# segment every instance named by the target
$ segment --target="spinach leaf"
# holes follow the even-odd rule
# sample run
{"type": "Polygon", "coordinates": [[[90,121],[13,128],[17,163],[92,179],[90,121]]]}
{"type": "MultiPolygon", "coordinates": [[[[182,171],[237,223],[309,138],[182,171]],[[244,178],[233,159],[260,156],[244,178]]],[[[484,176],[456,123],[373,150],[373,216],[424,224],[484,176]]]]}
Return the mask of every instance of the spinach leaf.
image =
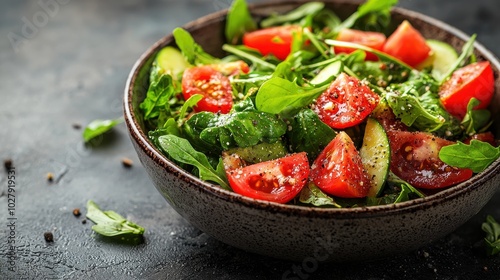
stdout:
{"type": "Polygon", "coordinates": [[[305,4],[304,4],[293,10],[285,14],[273,14],[267,18],[261,21],[260,25],[264,28],[276,25],[281,25],[287,23],[295,22],[305,17],[312,16],[316,14],[324,8],[324,3],[318,2],[310,2],[305,4]]]}
{"type": "Polygon", "coordinates": [[[231,190],[228,184],[224,169],[222,165],[222,159],[220,159],[216,169],[213,168],[206,155],[195,150],[187,140],[174,135],[163,135],[158,138],[158,141],[162,150],[171,157],[174,161],[194,166],[198,169],[200,179],[213,182],[218,184],[223,188],[227,190],[231,190]]]}
{"type": "Polygon", "coordinates": [[[481,224],[481,229],[486,233],[486,237],[484,239],[486,243],[487,247],[486,246],[487,254],[491,256],[492,256],[496,255],[500,253],[500,224],[490,215],[488,215],[485,222],[481,224]]]}
{"type": "Polygon", "coordinates": [[[119,119],[109,120],[95,120],[88,124],[85,128],[82,135],[85,143],[86,142],[87,143],[94,138],[101,135],[110,130],[115,126],[120,123],[124,121],[120,117],[119,119]]]}
{"type": "Polygon", "coordinates": [[[289,130],[287,132],[287,137],[290,147],[293,152],[299,152],[306,151],[309,161],[313,161],[319,154],[330,142],[335,137],[336,132],[331,128],[320,120],[317,114],[310,109],[303,109],[295,116],[291,122],[289,130]]]}
{"type": "Polygon", "coordinates": [[[154,119],[159,117],[162,110],[165,110],[167,113],[170,112],[170,105],[169,103],[175,92],[171,75],[161,75],[158,77],[156,76],[152,77],[152,82],[149,87],[144,101],[140,104],[140,108],[144,114],[144,120],[154,119]]]}
{"type": "MultiPolygon", "coordinates": [[[[253,111],[244,111],[242,112],[237,112],[221,115],[214,115],[207,124],[207,126],[199,135],[200,139],[213,145],[219,145],[224,150],[234,147],[246,147],[253,146],[262,142],[271,143],[279,141],[286,131],[287,127],[285,122],[275,115],[263,112],[253,111]]],[[[197,116],[195,114],[192,118],[197,116]]]]}
{"type": "Polygon", "coordinates": [[[204,51],[201,46],[196,43],[190,34],[190,33],[183,29],[178,27],[173,30],[173,35],[175,39],[177,45],[189,64],[196,65],[217,64],[220,60],[212,56],[204,51]]]}
{"type": "Polygon", "coordinates": [[[279,77],[274,77],[263,83],[258,92],[255,101],[257,109],[261,111],[273,114],[280,114],[286,111],[291,111],[303,108],[308,105],[324,91],[328,88],[328,84],[317,87],[304,88],[299,86],[295,83],[279,77]]]}
{"type": "Polygon", "coordinates": [[[134,223],[127,220],[123,217],[117,213],[113,211],[102,211],[96,203],[91,200],[87,201],[87,212],[86,217],[91,220],[97,224],[92,226],[93,230],[98,233],[105,236],[133,235],[142,235],[146,229],[134,223]]]}
{"type": "MultiPolygon", "coordinates": [[[[388,22],[387,18],[390,17],[390,9],[399,2],[396,0],[367,0],[364,4],[360,5],[357,11],[350,16],[339,25],[336,30],[337,32],[343,29],[353,27],[358,20],[370,14],[374,14],[374,17],[369,20],[370,23],[378,22],[377,17],[384,19],[382,23],[386,26],[388,22]]],[[[375,30],[382,30],[382,28],[378,28],[375,30]]]]}
{"type": "Polygon", "coordinates": [[[302,190],[299,197],[299,201],[304,204],[310,204],[319,207],[329,207],[342,208],[342,206],[336,203],[334,199],[326,194],[322,191],[317,186],[312,183],[308,183],[302,190]]]}
{"type": "Polygon", "coordinates": [[[493,147],[491,144],[477,140],[472,140],[469,145],[459,142],[452,145],[442,147],[439,153],[439,158],[445,163],[451,166],[470,169],[476,173],[480,172],[487,168],[490,164],[500,157],[500,147],[493,147]]]}
{"type": "Polygon", "coordinates": [[[473,110],[473,108],[480,104],[479,100],[475,98],[471,98],[467,106],[467,111],[461,123],[465,128],[465,133],[470,136],[476,134],[481,130],[488,126],[491,117],[491,113],[488,109],[477,110],[473,110]]]}
{"type": "Polygon", "coordinates": [[[226,40],[232,44],[236,44],[240,39],[244,33],[257,29],[257,25],[251,16],[249,11],[245,0],[235,0],[230,7],[228,12],[226,21],[225,32],[226,40]]]}

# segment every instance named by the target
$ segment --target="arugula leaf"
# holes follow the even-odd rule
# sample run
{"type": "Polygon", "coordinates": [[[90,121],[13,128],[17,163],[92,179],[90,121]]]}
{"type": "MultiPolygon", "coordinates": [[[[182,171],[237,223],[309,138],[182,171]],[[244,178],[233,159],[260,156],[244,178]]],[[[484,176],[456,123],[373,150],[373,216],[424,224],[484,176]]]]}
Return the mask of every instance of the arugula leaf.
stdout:
{"type": "Polygon", "coordinates": [[[259,65],[265,69],[269,70],[273,70],[277,67],[275,65],[264,60],[259,56],[255,54],[255,51],[244,46],[234,46],[226,44],[225,43],[222,47],[223,50],[248,60],[255,64],[259,65]]]}
{"type": "Polygon", "coordinates": [[[151,78],[153,83],[149,86],[146,97],[139,107],[144,113],[144,120],[147,120],[159,117],[162,110],[170,111],[169,101],[173,96],[175,92],[174,86],[170,75],[165,74],[155,78],[151,78]]]}
{"type": "Polygon", "coordinates": [[[309,16],[313,16],[324,8],[324,3],[318,2],[310,2],[305,4],[304,4],[293,10],[285,14],[273,14],[267,18],[261,21],[260,25],[264,28],[276,25],[281,25],[285,23],[295,22],[305,17],[309,16]]]}
{"type": "Polygon", "coordinates": [[[262,84],[257,94],[255,101],[257,110],[273,114],[280,114],[286,111],[294,110],[302,108],[308,105],[324,91],[328,88],[328,84],[319,87],[303,88],[292,82],[282,78],[274,77],[262,84]]]}
{"type": "Polygon", "coordinates": [[[306,151],[309,161],[313,161],[335,136],[336,132],[331,128],[320,120],[317,114],[310,109],[303,109],[294,117],[290,125],[290,128],[287,132],[287,138],[289,139],[290,149],[294,152],[299,152],[306,151]]]}
{"type": "Polygon", "coordinates": [[[391,108],[396,116],[401,119],[404,124],[425,132],[431,132],[443,138],[457,138],[462,136],[463,130],[458,120],[449,114],[440,102],[439,95],[437,94],[439,87],[435,80],[429,76],[422,73],[415,74],[412,72],[408,81],[400,84],[394,84],[389,87],[391,91],[386,93],[385,96],[388,104],[391,108]]]}
{"type": "Polygon", "coordinates": [[[88,124],[85,128],[82,135],[85,143],[86,142],[87,143],[94,138],[101,135],[110,130],[115,126],[123,121],[122,117],[118,119],[110,120],[95,120],[88,124]]]}
{"type": "Polygon", "coordinates": [[[465,128],[465,133],[470,136],[475,134],[486,126],[487,126],[491,117],[491,113],[488,109],[477,110],[473,110],[473,108],[480,104],[479,100],[475,98],[471,98],[467,106],[467,111],[461,123],[465,128]]]}
{"type": "Polygon", "coordinates": [[[336,203],[334,199],[326,194],[322,191],[317,186],[312,183],[308,183],[302,190],[299,197],[299,201],[304,204],[310,204],[319,207],[331,207],[342,208],[342,206],[336,203]]]}
{"type": "Polygon", "coordinates": [[[92,226],[93,230],[98,233],[105,236],[133,235],[142,235],[146,229],[134,223],[127,220],[123,217],[117,213],[113,211],[102,211],[96,203],[91,200],[87,201],[87,212],[86,217],[91,220],[97,224],[92,226]]]}
{"type": "Polygon", "coordinates": [[[448,72],[447,72],[442,76],[440,81],[438,81],[440,85],[441,84],[445,81],[452,75],[455,70],[464,65],[465,65],[467,58],[469,58],[473,53],[474,47],[474,43],[477,36],[476,34],[473,34],[467,42],[463,45],[461,54],[460,55],[456,61],[450,66],[448,72]]]}
{"type": "Polygon", "coordinates": [[[353,27],[356,21],[365,16],[371,14],[376,14],[380,17],[384,16],[384,18],[388,16],[391,8],[398,3],[398,0],[368,0],[363,4],[359,6],[357,11],[355,12],[339,25],[336,29],[337,32],[343,29],[353,27]]]}
{"type": "Polygon", "coordinates": [[[185,119],[185,116],[188,110],[196,105],[203,97],[203,95],[201,94],[194,94],[187,100],[185,102],[181,108],[178,115],[178,124],[180,127],[183,123],[185,119]]]}
{"type": "Polygon", "coordinates": [[[222,159],[219,159],[219,163],[216,169],[213,168],[206,155],[197,151],[193,148],[188,140],[174,135],[163,135],[158,138],[158,141],[161,148],[169,157],[178,162],[194,166],[198,169],[200,179],[217,183],[223,188],[227,190],[231,190],[228,184],[223,166],[222,165],[222,159]]]}
{"type": "Polygon", "coordinates": [[[492,256],[496,255],[500,253],[500,224],[490,215],[488,215],[485,222],[481,224],[481,229],[486,233],[486,237],[484,239],[486,243],[487,247],[486,249],[488,255],[492,256]]]}
{"type": "Polygon", "coordinates": [[[226,41],[232,44],[236,44],[244,33],[257,29],[257,26],[250,13],[247,4],[245,0],[235,0],[229,9],[227,16],[225,30],[226,41]]]}
{"type": "Polygon", "coordinates": [[[366,203],[368,206],[383,205],[398,203],[406,201],[417,198],[421,198],[426,196],[410,184],[403,180],[393,173],[389,172],[386,182],[386,185],[384,191],[384,195],[380,197],[366,197],[366,203]]]}
{"type": "Polygon", "coordinates": [[[469,145],[459,142],[452,145],[442,147],[439,153],[439,158],[445,163],[451,166],[470,169],[476,173],[480,172],[487,168],[489,165],[500,157],[500,147],[493,147],[491,144],[477,140],[472,140],[469,145]]]}
{"type": "Polygon", "coordinates": [[[190,34],[190,33],[183,29],[178,27],[173,30],[173,35],[175,39],[177,45],[188,62],[193,65],[217,64],[220,60],[212,56],[204,51],[201,46],[196,43],[190,34]]]}

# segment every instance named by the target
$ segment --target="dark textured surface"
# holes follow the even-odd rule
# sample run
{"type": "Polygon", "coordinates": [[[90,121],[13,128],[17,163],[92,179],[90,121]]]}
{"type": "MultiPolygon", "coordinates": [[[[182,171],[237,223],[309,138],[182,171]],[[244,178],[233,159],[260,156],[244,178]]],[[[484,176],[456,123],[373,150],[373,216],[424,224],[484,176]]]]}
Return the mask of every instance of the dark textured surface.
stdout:
{"type": "MultiPolygon", "coordinates": [[[[500,220],[500,193],[476,216],[452,234],[413,253],[368,263],[330,264],[302,268],[302,263],[287,262],[247,253],[230,247],[209,237],[191,226],[175,213],[154,188],[138,161],[123,124],[119,126],[97,147],[83,146],[80,130],[73,128],[73,124],[84,125],[95,118],[114,118],[122,115],[121,98],[126,78],[132,65],[142,52],[158,39],[176,27],[201,16],[228,7],[230,0],[200,1],[107,1],[71,1],[51,7],[55,12],[48,15],[37,1],[19,1],[7,0],[0,3],[0,160],[12,158],[16,173],[15,238],[15,273],[10,272],[8,238],[7,173],[2,170],[0,179],[0,279],[48,279],[59,278],[84,279],[396,279],[500,279],[500,258],[485,257],[480,224],[488,213],[500,220]],[[118,243],[92,234],[91,222],[82,225],[83,215],[77,218],[71,213],[74,208],[80,208],[84,214],[87,199],[94,199],[103,209],[112,209],[147,228],[144,244],[134,246],[118,243]],[[9,39],[9,33],[26,38],[18,42],[16,53],[9,39]],[[129,169],[122,167],[121,160],[124,156],[134,160],[134,166],[129,169]],[[45,243],[44,232],[53,232],[55,242],[45,243]],[[54,183],[47,182],[46,175],[49,171],[55,174],[54,183]],[[38,21],[35,31],[23,26],[38,21]]],[[[500,12],[498,0],[456,1],[402,0],[400,5],[443,20],[469,34],[477,32],[479,41],[499,56],[500,28],[496,21],[500,12]]],[[[41,3],[56,3],[46,0],[41,3]]]]}

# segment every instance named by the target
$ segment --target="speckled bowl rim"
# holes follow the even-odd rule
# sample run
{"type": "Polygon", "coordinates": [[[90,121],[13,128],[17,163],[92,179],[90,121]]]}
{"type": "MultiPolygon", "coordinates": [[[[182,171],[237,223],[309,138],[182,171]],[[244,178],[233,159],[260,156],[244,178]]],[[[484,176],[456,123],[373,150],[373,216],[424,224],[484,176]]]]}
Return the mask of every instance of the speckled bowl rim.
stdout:
{"type": "MultiPolygon", "coordinates": [[[[165,157],[150,141],[145,133],[141,129],[133,113],[132,100],[134,85],[139,72],[145,65],[146,61],[168,42],[173,42],[173,35],[169,34],[159,40],[143,53],[133,66],[126,83],[124,98],[124,113],[126,124],[129,130],[131,137],[148,156],[165,169],[165,172],[171,172],[180,179],[188,183],[190,187],[198,188],[202,192],[215,196],[223,200],[233,203],[239,203],[245,206],[270,212],[309,217],[324,218],[337,218],[344,219],[381,216],[408,213],[422,209],[429,208],[448,200],[452,200],[474,190],[493,178],[500,170],[500,159],[497,160],[481,173],[477,174],[467,181],[425,197],[396,204],[350,208],[320,208],[274,203],[250,198],[223,189],[217,185],[202,181],[195,176],[183,170],[165,157]]],[[[444,30],[465,41],[469,38],[465,33],[443,22],[420,13],[396,7],[392,11],[403,16],[416,18],[444,30]]],[[[198,25],[218,21],[227,14],[227,10],[223,10],[202,17],[183,26],[186,30],[190,31],[198,25]]],[[[475,47],[494,67],[500,71],[500,63],[496,57],[481,44],[476,42],[475,47]]],[[[249,5],[250,8],[264,8],[279,5],[291,5],[304,2],[302,1],[284,1],[286,2],[262,3],[249,5]]],[[[340,1],[332,1],[341,4],[354,4],[340,1]]],[[[495,83],[498,83],[498,76],[495,83]]]]}

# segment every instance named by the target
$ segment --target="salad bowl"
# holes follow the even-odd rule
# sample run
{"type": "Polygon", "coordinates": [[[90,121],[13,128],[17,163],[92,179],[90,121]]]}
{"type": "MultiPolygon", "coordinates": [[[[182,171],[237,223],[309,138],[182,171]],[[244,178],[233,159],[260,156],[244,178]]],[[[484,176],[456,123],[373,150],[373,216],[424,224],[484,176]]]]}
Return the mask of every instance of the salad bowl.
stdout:
{"type": "MultiPolygon", "coordinates": [[[[148,138],[147,131],[139,106],[144,99],[149,85],[149,72],[155,56],[164,46],[175,45],[173,35],[167,35],[152,46],[140,57],[132,69],[126,85],[124,100],[124,115],[133,145],[142,163],[158,191],[177,212],[194,226],[220,241],[247,251],[282,259],[311,262],[333,261],[338,262],[374,259],[407,252],[418,248],[450,233],[477,213],[497,191],[500,184],[500,160],[496,160],[488,168],[464,182],[425,197],[396,204],[351,208],[316,208],[275,203],[253,199],[225,190],[218,186],[202,180],[185,171],[167,158],[148,138]]],[[[441,40],[460,50],[468,39],[466,35],[447,24],[418,13],[395,7],[392,12],[392,22],[393,28],[405,20],[409,20],[415,28],[419,30],[425,38],[441,40]]],[[[224,43],[224,27],[227,11],[221,11],[201,18],[184,26],[207,53],[220,57],[224,54],[221,48],[224,43]]],[[[500,103],[500,64],[497,58],[480,44],[475,42],[474,54],[481,60],[488,60],[493,68],[495,80],[495,95],[490,106],[494,121],[491,131],[500,139],[500,103]]],[[[251,6],[251,13],[256,17],[263,17],[275,12],[286,12],[304,3],[299,1],[258,4],[251,6]]],[[[344,18],[356,11],[357,4],[339,1],[327,1],[325,5],[344,18]]]]}

